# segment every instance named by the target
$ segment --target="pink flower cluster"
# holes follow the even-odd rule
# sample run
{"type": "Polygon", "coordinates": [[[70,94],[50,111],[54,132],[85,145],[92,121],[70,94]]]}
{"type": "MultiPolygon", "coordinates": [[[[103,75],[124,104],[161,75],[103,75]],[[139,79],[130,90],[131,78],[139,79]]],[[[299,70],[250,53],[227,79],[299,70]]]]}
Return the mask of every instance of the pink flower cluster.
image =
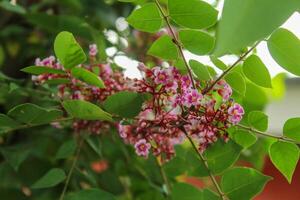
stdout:
{"type": "Polygon", "coordinates": [[[232,124],[236,124],[241,120],[244,113],[243,109],[239,104],[231,102],[230,98],[232,91],[230,87],[224,80],[220,81],[208,94],[202,95],[203,88],[200,81],[196,81],[195,89],[189,76],[180,74],[178,70],[174,67],[165,68],[157,67],[150,69],[142,64],[139,67],[140,71],[144,73],[144,78],[141,80],[135,80],[132,90],[143,93],[150,93],[152,98],[144,103],[142,110],[133,123],[129,125],[121,122],[118,127],[120,135],[126,142],[134,145],[137,154],[141,156],[147,157],[150,151],[156,156],[160,156],[164,160],[170,160],[175,154],[174,146],[183,142],[187,133],[197,143],[200,151],[204,151],[209,145],[215,142],[220,138],[227,140],[228,136],[226,130],[232,124]],[[220,102],[217,102],[213,94],[217,92],[224,99],[220,102]]]}
{"type": "Polygon", "coordinates": [[[174,146],[183,142],[187,135],[197,143],[199,150],[203,152],[209,145],[221,138],[227,141],[228,137],[227,130],[231,125],[239,123],[243,116],[244,112],[243,108],[238,104],[233,102],[230,98],[232,94],[232,88],[223,80],[219,81],[212,90],[204,94],[203,93],[208,84],[195,79],[194,84],[188,75],[180,74],[178,70],[174,67],[165,68],[161,67],[148,68],[143,64],[139,64],[139,70],[144,74],[143,79],[131,79],[125,78],[122,72],[118,70],[112,70],[109,64],[96,64],[97,49],[96,45],[90,45],[90,64],[80,66],[92,71],[99,71],[98,75],[103,81],[106,87],[103,89],[91,86],[72,77],[71,73],[67,70],[52,56],[43,60],[37,59],[36,65],[50,67],[56,69],[64,70],[67,73],[63,75],[51,74],[45,74],[33,77],[35,83],[40,84],[53,79],[62,78],[68,79],[68,82],[58,85],[58,92],[57,96],[62,99],[80,99],[100,104],[109,96],[117,92],[127,90],[139,93],[145,93],[150,94],[151,98],[144,102],[141,112],[133,119],[124,119],[116,124],[108,122],[96,121],[75,120],[73,123],[73,130],[78,131],[84,130],[97,134],[117,126],[121,138],[126,142],[133,145],[138,156],[148,157],[150,152],[154,155],[159,157],[164,161],[170,160],[175,154],[174,146]],[[217,94],[221,98],[216,98],[217,94]]]}

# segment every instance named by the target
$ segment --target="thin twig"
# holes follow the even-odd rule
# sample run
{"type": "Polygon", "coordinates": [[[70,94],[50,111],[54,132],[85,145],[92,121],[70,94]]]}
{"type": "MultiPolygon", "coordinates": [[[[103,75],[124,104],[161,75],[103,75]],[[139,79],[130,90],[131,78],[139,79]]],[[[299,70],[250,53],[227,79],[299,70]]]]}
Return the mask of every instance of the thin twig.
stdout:
{"type": "Polygon", "coordinates": [[[218,183],[216,179],[212,173],[209,168],[208,163],[206,159],[202,154],[197,148],[195,144],[191,138],[186,131],[184,127],[179,128],[184,132],[185,135],[188,139],[193,148],[203,163],[210,177],[219,195],[222,200],[228,200],[228,199],[225,194],[221,189],[221,188],[218,183]]]}
{"type": "Polygon", "coordinates": [[[263,136],[272,138],[284,141],[291,142],[296,144],[300,144],[300,142],[298,142],[289,138],[285,137],[286,136],[281,136],[275,135],[268,133],[260,131],[257,130],[251,127],[245,126],[246,125],[237,124],[236,126],[242,129],[258,134],[263,136]]]}
{"type": "Polygon", "coordinates": [[[82,136],[78,136],[80,137],[79,141],[75,155],[74,160],[73,160],[71,168],[67,176],[67,178],[62,192],[60,196],[59,200],[63,200],[66,192],[72,175],[75,168],[75,167],[80,155],[81,149],[82,146],[84,141],[84,137],[82,136]]]}
{"type": "Polygon", "coordinates": [[[246,52],[240,56],[236,62],[235,62],[228,68],[214,81],[213,82],[209,87],[202,92],[203,95],[207,94],[208,92],[212,90],[217,83],[222,79],[235,67],[242,61],[243,61],[246,56],[256,48],[256,46],[260,43],[258,42],[253,46],[246,52]]]}
{"type": "Polygon", "coordinates": [[[163,168],[163,167],[160,162],[158,157],[155,158],[155,159],[158,167],[160,171],[160,173],[165,185],[166,185],[166,196],[168,197],[171,193],[171,187],[167,176],[163,168]]]}
{"type": "Polygon", "coordinates": [[[155,2],[160,12],[164,19],[173,39],[173,41],[177,47],[181,56],[183,60],[187,70],[192,83],[194,89],[196,88],[194,80],[192,75],[192,71],[183,52],[183,48],[176,35],[173,29],[172,28],[171,24],[169,20],[169,16],[166,14],[165,13],[163,9],[159,3],[158,0],[155,0],[155,2]]]}

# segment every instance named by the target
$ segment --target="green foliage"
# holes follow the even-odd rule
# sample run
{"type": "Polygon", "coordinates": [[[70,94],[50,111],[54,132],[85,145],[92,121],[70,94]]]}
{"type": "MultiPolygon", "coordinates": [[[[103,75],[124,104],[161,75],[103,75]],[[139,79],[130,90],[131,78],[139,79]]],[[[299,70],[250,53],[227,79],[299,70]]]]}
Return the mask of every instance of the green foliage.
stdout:
{"type": "Polygon", "coordinates": [[[142,31],[149,32],[154,32],[158,31],[161,27],[163,22],[163,20],[160,14],[160,12],[155,4],[156,3],[149,3],[142,6],[142,7],[138,9],[133,11],[129,17],[127,19],[128,23],[135,28],[142,31]]]}
{"type": "Polygon", "coordinates": [[[50,170],[45,174],[45,175],[35,182],[32,186],[33,189],[39,189],[53,187],[57,185],[63,181],[64,181],[66,177],[65,173],[62,169],[54,168],[50,170]]]}
{"type": "Polygon", "coordinates": [[[45,74],[62,74],[62,75],[66,74],[63,70],[55,69],[49,67],[43,66],[28,66],[30,67],[26,67],[22,69],[21,70],[21,71],[32,74],[36,75],[45,74]]]}
{"type": "Polygon", "coordinates": [[[286,70],[298,76],[300,76],[300,60],[299,56],[300,46],[300,42],[299,38],[289,31],[285,29],[279,28],[281,29],[276,30],[269,39],[268,42],[268,49],[272,56],[278,64],[286,70]]]}
{"type": "Polygon", "coordinates": [[[275,166],[285,177],[288,181],[290,183],[291,183],[293,174],[299,159],[300,151],[299,153],[299,148],[296,144],[285,142],[279,141],[272,144],[269,151],[270,157],[272,162],[275,166]]]}
{"type": "Polygon", "coordinates": [[[15,171],[19,171],[18,170],[20,166],[25,160],[29,155],[30,151],[30,150],[22,148],[21,146],[17,146],[16,148],[10,148],[2,149],[1,152],[4,157],[6,161],[8,161],[11,166],[12,166],[15,171]]]}
{"type": "Polygon", "coordinates": [[[215,66],[221,70],[226,70],[227,69],[227,65],[221,61],[221,60],[214,56],[210,56],[210,59],[215,66]]]}
{"type": "Polygon", "coordinates": [[[253,82],[260,86],[268,88],[272,88],[271,77],[268,70],[264,64],[259,57],[255,55],[250,55],[245,61],[243,65],[243,71],[246,77],[253,82]]]}
{"type": "Polygon", "coordinates": [[[180,40],[184,47],[192,53],[199,55],[205,55],[211,52],[214,46],[215,41],[214,37],[213,37],[207,33],[202,31],[192,30],[184,29],[179,32],[179,36],[180,40]]]}
{"type": "Polygon", "coordinates": [[[245,95],[246,87],[245,81],[243,77],[240,73],[236,72],[230,72],[230,73],[226,75],[225,79],[232,88],[235,91],[239,94],[243,96],[245,95]]]}
{"type": "Polygon", "coordinates": [[[292,118],[288,120],[287,120],[284,125],[283,130],[284,137],[285,136],[289,138],[293,139],[297,141],[300,141],[300,118],[292,118]]]}
{"type": "Polygon", "coordinates": [[[189,62],[190,66],[195,74],[199,80],[211,80],[211,75],[209,73],[207,66],[206,66],[199,62],[195,60],[190,60],[189,62]]]}
{"type": "Polygon", "coordinates": [[[273,31],[286,21],[299,6],[299,2],[296,0],[246,0],[242,1],[238,0],[226,0],[224,5],[221,19],[217,31],[216,47],[214,53],[216,55],[222,55],[228,53],[236,53],[242,49],[253,44],[254,42],[259,41],[270,35],[273,31]]]}
{"type": "Polygon", "coordinates": [[[176,60],[178,57],[178,50],[171,37],[166,35],[164,35],[162,36],[154,42],[150,48],[147,53],[150,55],[160,58],[168,60],[176,60]]]}
{"type": "Polygon", "coordinates": [[[216,9],[214,8],[209,4],[203,1],[195,0],[184,0],[186,1],[178,0],[169,0],[168,3],[169,14],[172,20],[174,20],[177,24],[188,28],[195,29],[201,29],[206,28],[212,26],[216,23],[218,13],[216,9]]]}
{"type": "Polygon", "coordinates": [[[18,14],[26,14],[26,9],[19,5],[13,5],[11,2],[7,1],[3,0],[5,1],[1,1],[0,3],[0,7],[12,12],[14,12],[18,14]]]}
{"type": "Polygon", "coordinates": [[[49,123],[57,119],[61,118],[63,114],[61,110],[53,109],[46,109],[30,103],[26,103],[17,106],[13,108],[9,111],[7,115],[18,122],[23,123],[30,125],[34,125],[41,124],[49,123]]]}
{"type": "Polygon", "coordinates": [[[214,193],[209,190],[204,190],[202,191],[198,189],[191,185],[183,183],[176,183],[173,187],[172,195],[172,199],[175,200],[219,200],[219,197],[214,193]]]}
{"type": "Polygon", "coordinates": [[[74,154],[77,145],[75,140],[74,139],[70,139],[70,140],[65,141],[60,147],[57,152],[55,157],[57,158],[55,159],[66,159],[70,157],[74,154]]]}
{"type": "Polygon", "coordinates": [[[63,102],[63,106],[66,111],[67,111],[69,115],[75,118],[89,120],[101,120],[112,121],[111,115],[108,113],[104,111],[99,107],[96,105],[86,101],[80,100],[67,100],[63,102]]]}
{"type": "Polygon", "coordinates": [[[54,44],[54,50],[57,57],[62,64],[66,69],[70,69],[76,66],[85,62],[86,60],[86,56],[84,52],[80,46],[75,39],[72,33],[64,31],[60,33],[59,33],[56,38],[54,44]]]}
{"type": "MultiPolygon", "coordinates": [[[[219,174],[221,173],[230,167],[236,162],[239,157],[242,147],[238,145],[234,142],[230,140],[227,144],[222,141],[218,141],[207,149],[204,153],[204,156],[207,160],[209,168],[213,174],[219,174]]],[[[202,176],[200,177],[207,176],[208,176],[208,173],[203,163],[194,153],[191,152],[186,155],[187,162],[191,164],[188,164],[194,168],[191,173],[191,175],[202,176]]]]}
{"type": "Polygon", "coordinates": [[[267,182],[271,179],[270,177],[266,176],[254,169],[248,168],[234,168],[225,172],[222,178],[221,185],[224,193],[228,196],[230,200],[247,200],[251,199],[263,190],[263,188],[267,182]]]}
{"type": "Polygon", "coordinates": [[[90,85],[92,85],[101,88],[105,88],[105,86],[103,82],[99,76],[98,76],[94,73],[83,68],[77,67],[76,67],[71,70],[71,72],[72,76],[90,85]]]}
{"type": "Polygon", "coordinates": [[[0,114],[0,135],[3,131],[4,132],[14,129],[16,127],[20,126],[20,123],[16,121],[4,114],[0,114]]]}
{"type": "Polygon", "coordinates": [[[257,136],[252,133],[248,131],[242,130],[236,130],[232,135],[231,137],[234,141],[245,149],[250,147],[254,144],[255,144],[257,140],[257,136]]]}
{"type": "Polygon", "coordinates": [[[101,200],[116,200],[116,198],[111,194],[102,190],[98,189],[94,188],[96,189],[90,189],[82,190],[77,192],[71,193],[66,197],[66,200],[98,200],[100,196],[101,198],[101,200]]]}
{"type": "Polygon", "coordinates": [[[106,99],[104,103],[104,107],[107,111],[111,113],[116,114],[121,117],[130,118],[132,118],[136,116],[141,110],[142,105],[144,101],[144,96],[140,94],[132,92],[128,92],[124,91],[123,92],[119,92],[110,96],[106,99]]]}
{"type": "Polygon", "coordinates": [[[261,131],[266,131],[268,127],[268,116],[264,113],[260,111],[253,111],[248,114],[248,122],[253,128],[258,130],[261,131]]]}

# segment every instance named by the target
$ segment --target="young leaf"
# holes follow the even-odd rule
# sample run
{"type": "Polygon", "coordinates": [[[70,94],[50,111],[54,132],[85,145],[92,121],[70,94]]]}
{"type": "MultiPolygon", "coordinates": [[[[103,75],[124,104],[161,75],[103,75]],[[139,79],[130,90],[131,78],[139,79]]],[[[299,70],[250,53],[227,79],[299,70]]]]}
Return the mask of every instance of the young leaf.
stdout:
{"type": "Polygon", "coordinates": [[[248,118],[248,123],[254,128],[260,131],[266,131],[268,127],[268,116],[264,113],[260,111],[253,111],[249,113],[248,118]]]}
{"type": "Polygon", "coordinates": [[[257,141],[257,137],[253,133],[246,131],[242,130],[238,130],[234,132],[231,137],[232,137],[232,138],[236,143],[240,145],[244,148],[248,148],[253,145],[257,141]]]}
{"type": "Polygon", "coordinates": [[[78,79],[90,85],[92,85],[101,88],[105,88],[105,86],[103,82],[100,77],[96,75],[96,74],[85,69],[84,68],[76,67],[71,70],[72,77],[73,76],[78,79]]]}
{"type": "Polygon", "coordinates": [[[179,37],[181,42],[186,49],[192,53],[199,55],[205,55],[209,53],[213,49],[215,41],[214,37],[213,37],[207,33],[201,31],[193,30],[181,30],[179,33],[179,37]]]}
{"type": "Polygon", "coordinates": [[[293,139],[297,141],[300,141],[300,118],[292,118],[288,120],[287,120],[284,125],[283,130],[284,137],[285,136],[289,138],[293,139]]]}
{"type": "Polygon", "coordinates": [[[271,180],[271,177],[263,175],[263,174],[258,171],[254,169],[248,168],[234,168],[225,172],[222,178],[221,183],[221,187],[223,191],[227,196],[230,200],[247,200],[251,199],[262,191],[266,183],[271,180]]]}
{"type": "Polygon", "coordinates": [[[105,200],[116,200],[116,198],[111,194],[102,190],[98,189],[96,189],[92,188],[92,189],[81,190],[77,192],[71,193],[66,196],[66,200],[100,200],[98,199],[105,200]]]}
{"type": "Polygon", "coordinates": [[[271,76],[270,75],[268,70],[264,64],[259,57],[255,55],[250,55],[245,61],[243,65],[243,71],[246,77],[253,82],[258,85],[264,87],[268,88],[272,88],[271,76]]]}
{"type": "Polygon", "coordinates": [[[232,88],[232,89],[238,93],[243,96],[245,95],[246,87],[245,81],[243,77],[240,73],[236,72],[230,72],[230,73],[226,75],[225,79],[227,82],[232,88]]]}
{"type": "Polygon", "coordinates": [[[110,114],[104,111],[99,107],[96,105],[86,101],[80,100],[67,100],[63,102],[63,106],[68,113],[70,115],[75,118],[89,120],[101,120],[112,121],[112,118],[110,114]]]}
{"type": "Polygon", "coordinates": [[[61,74],[63,75],[67,73],[62,70],[56,69],[45,66],[31,66],[21,69],[21,71],[32,74],[36,75],[45,74],[61,74]]]}
{"type": "Polygon", "coordinates": [[[144,101],[144,99],[143,95],[137,93],[124,91],[123,92],[119,92],[110,96],[106,99],[104,103],[104,107],[108,112],[116,114],[122,117],[129,118],[135,117],[141,110],[142,105],[144,101]]]}
{"type": "Polygon", "coordinates": [[[300,49],[300,42],[299,38],[291,32],[285,29],[279,28],[281,29],[276,30],[269,39],[268,42],[268,48],[272,56],[277,63],[286,70],[295,75],[300,76],[300,59],[299,55],[300,49]]]}
{"type": "Polygon", "coordinates": [[[62,169],[54,168],[49,171],[42,177],[32,185],[33,190],[34,189],[37,189],[53,187],[57,185],[63,181],[64,181],[66,177],[65,173],[62,169]]]}
{"type": "Polygon", "coordinates": [[[228,53],[235,53],[246,47],[251,45],[255,42],[263,39],[269,35],[278,27],[286,21],[299,6],[299,0],[242,0],[244,1],[236,0],[226,0],[224,5],[221,19],[218,26],[217,33],[216,47],[214,53],[215,55],[219,56],[228,53]]]}
{"type": "Polygon", "coordinates": [[[169,14],[172,20],[173,20],[178,24],[188,28],[195,29],[201,29],[209,27],[215,24],[217,20],[218,11],[209,4],[203,1],[195,0],[169,0],[168,3],[169,14]]]}
{"type": "Polygon", "coordinates": [[[176,60],[178,57],[178,50],[171,37],[166,35],[164,35],[162,36],[154,42],[148,51],[147,54],[160,58],[168,60],[176,60]]]}
{"type": "Polygon", "coordinates": [[[299,149],[297,145],[296,144],[285,142],[279,141],[272,144],[269,150],[270,157],[272,162],[275,166],[285,177],[288,181],[290,183],[291,183],[293,174],[299,159],[299,149]]]}
{"type": "Polygon", "coordinates": [[[157,31],[161,28],[163,21],[162,16],[161,18],[160,12],[155,4],[156,3],[149,3],[142,6],[142,7],[136,10],[135,9],[127,19],[128,23],[135,28],[142,31],[149,32],[153,33],[157,31]]]}
{"type": "Polygon", "coordinates": [[[62,64],[66,69],[70,69],[86,61],[86,56],[83,50],[77,42],[74,37],[72,33],[64,31],[58,34],[55,40],[54,45],[54,50],[57,57],[62,64]]]}
{"type": "Polygon", "coordinates": [[[45,109],[34,104],[29,103],[25,103],[17,106],[13,108],[8,112],[8,116],[16,120],[16,121],[28,124],[42,124],[46,123],[51,122],[62,117],[63,114],[61,110],[53,109],[45,109]]]}
{"type": "Polygon", "coordinates": [[[227,69],[227,65],[221,61],[221,60],[214,56],[210,56],[210,59],[213,64],[218,68],[221,70],[226,70],[227,69]]]}
{"type": "Polygon", "coordinates": [[[190,60],[189,62],[190,66],[192,69],[194,73],[195,73],[199,80],[211,80],[211,79],[207,66],[206,66],[199,62],[195,60],[190,60]]]}
{"type": "Polygon", "coordinates": [[[71,157],[74,153],[76,149],[76,141],[73,139],[71,139],[63,143],[61,147],[58,150],[55,157],[57,158],[55,159],[65,159],[71,157]]]}

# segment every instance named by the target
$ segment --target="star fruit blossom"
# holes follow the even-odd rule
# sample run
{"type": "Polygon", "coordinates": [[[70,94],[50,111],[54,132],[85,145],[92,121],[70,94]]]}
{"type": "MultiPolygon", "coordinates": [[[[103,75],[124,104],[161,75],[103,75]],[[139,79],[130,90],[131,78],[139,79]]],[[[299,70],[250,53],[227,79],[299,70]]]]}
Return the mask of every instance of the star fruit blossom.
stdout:
{"type": "Polygon", "coordinates": [[[227,141],[228,137],[226,129],[233,124],[237,124],[242,118],[244,111],[242,107],[238,104],[233,102],[230,98],[232,91],[229,85],[223,80],[219,81],[213,89],[208,94],[202,95],[201,81],[195,81],[196,88],[193,88],[191,80],[189,76],[181,74],[175,67],[162,68],[162,67],[147,68],[144,64],[139,64],[139,69],[144,75],[143,79],[133,79],[125,78],[123,72],[116,70],[112,70],[109,64],[96,64],[97,45],[90,45],[90,64],[80,66],[92,71],[96,69],[100,71],[99,76],[105,84],[106,88],[98,88],[94,86],[90,86],[72,77],[69,71],[64,69],[62,65],[52,56],[44,59],[36,59],[36,66],[45,66],[66,71],[66,75],[56,74],[44,74],[32,77],[35,83],[41,84],[50,80],[61,78],[67,78],[71,82],[58,85],[58,92],[57,96],[61,99],[79,99],[101,104],[107,97],[117,92],[125,90],[145,94],[151,94],[151,98],[144,102],[140,113],[128,124],[127,119],[123,119],[120,123],[115,124],[110,122],[97,121],[75,120],[72,127],[76,131],[84,130],[96,134],[109,130],[116,125],[121,138],[127,143],[133,145],[137,154],[146,158],[151,151],[154,156],[160,156],[163,161],[170,160],[175,154],[174,146],[183,142],[185,138],[185,134],[182,130],[184,129],[193,139],[198,145],[199,151],[203,152],[211,144],[221,138],[227,141]],[[213,93],[217,93],[221,96],[223,101],[218,103],[214,97],[213,93]]]}

